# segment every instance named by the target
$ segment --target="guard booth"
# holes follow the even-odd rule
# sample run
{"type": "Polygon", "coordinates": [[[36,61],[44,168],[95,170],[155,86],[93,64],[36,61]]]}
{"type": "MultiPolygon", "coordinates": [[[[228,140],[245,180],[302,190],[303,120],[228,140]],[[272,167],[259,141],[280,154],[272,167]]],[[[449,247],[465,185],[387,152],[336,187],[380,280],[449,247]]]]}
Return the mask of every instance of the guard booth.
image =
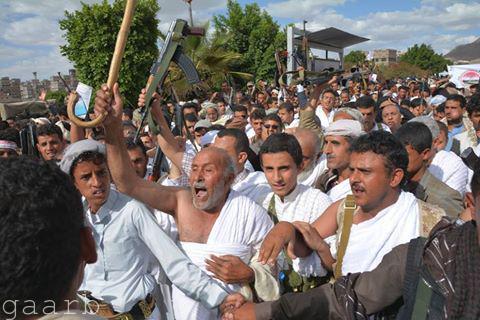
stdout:
{"type": "Polygon", "coordinates": [[[319,72],[327,68],[342,69],[343,65],[344,49],[350,46],[370,40],[369,39],[351,34],[333,27],[314,32],[304,31],[293,26],[287,27],[287,49],[288,53],[287,64],[287,71],[295,71],[302,63],[302,57],[306,62],[306,70],[319,72]]]}

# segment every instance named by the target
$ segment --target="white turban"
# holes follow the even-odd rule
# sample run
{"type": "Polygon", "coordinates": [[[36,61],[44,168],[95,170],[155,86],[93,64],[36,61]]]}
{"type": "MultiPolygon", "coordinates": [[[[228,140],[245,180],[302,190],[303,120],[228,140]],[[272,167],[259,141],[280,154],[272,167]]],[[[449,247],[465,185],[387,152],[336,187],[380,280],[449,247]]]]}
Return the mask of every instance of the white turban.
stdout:
{"type": "Polygon", "coordinates": [[[346,119],[342,119],[333,122],[327,127],[325,132],[325,136],[349,136],[353,138],[356,138],[365,133],[360,122],[355,120],[346,119]]]}
{"type": "Polygon", "coordinates": [[[60,163],[60,168],[64,173],[70,174],[70,170],[73,163],[82,153],[90,151],[93,152],[97,152],[101,153],[105,155],[106,151],[105,145],[97,141],[88,139],[86,140],[82,140],[74,143],[68,146],[65,150],[64,154],[60,163]]]}

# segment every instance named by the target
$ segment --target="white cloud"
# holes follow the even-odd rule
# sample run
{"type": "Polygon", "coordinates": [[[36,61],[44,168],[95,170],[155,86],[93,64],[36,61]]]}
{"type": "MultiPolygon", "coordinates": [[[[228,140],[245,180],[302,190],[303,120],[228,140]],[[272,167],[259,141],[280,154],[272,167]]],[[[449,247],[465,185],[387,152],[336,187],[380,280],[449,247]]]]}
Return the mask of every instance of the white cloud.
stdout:
{"type": "Polygon", "coordinates": [[[64,57],[60,53],[58,47],[53,47],[55,48],[47,53],[47,54],[19,60],[5,67],[0,67],[0,75],[4,76],[8,76],[12,78],[20,78],[23,80],[28,80],[33,78],[32,73],[35,70],[38,74],[39,79],[49,79],[52,75],[56,75],[57,72],[67,73],[68,69],[72,67],[71,63],[64,57]]]}
{"type": "Polygon", "coordinates": [[[343,4],[347,1],[345,0],[286,0],[284,1],[277,1],[268,3],[265,9],[272,15],[279,18],[292,18],[294,17],[300,20],[304,18],[309,18],[313,21],[316,19],[323,19],[321,13],[325,8],[343,4]]]}

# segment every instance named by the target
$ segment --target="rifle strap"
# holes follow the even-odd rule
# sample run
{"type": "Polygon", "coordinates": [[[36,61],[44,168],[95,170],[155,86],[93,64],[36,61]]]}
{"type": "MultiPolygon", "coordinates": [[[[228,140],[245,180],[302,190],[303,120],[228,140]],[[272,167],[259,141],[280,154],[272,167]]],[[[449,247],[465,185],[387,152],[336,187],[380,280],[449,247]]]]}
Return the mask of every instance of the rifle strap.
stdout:
{"type": "Polygon", "coordinates": [[[353,216],[355,211],[357,207],[353,195],[347,195],[344,204],[344,214],[341,234],[340,243],[337,252],[337,259],[335,267],[334,274],[335,280],[342,276],[342,268],[343,260],[349,240],[351,228],[353,223],[353,216]]]}

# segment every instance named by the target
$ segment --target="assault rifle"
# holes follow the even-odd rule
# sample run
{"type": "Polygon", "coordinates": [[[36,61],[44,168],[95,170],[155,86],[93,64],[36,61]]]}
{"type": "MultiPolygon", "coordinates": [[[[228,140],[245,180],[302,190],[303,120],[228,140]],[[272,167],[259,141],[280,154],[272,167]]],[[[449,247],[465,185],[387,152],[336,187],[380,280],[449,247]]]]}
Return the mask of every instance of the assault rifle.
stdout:
{"type": "MultiPolygon", "coordinates": [[[[182,51],[182,43],[185,38],[190,35],[195,36],[203,36],[205,32],[203,28],[199,28],[189,27],[185,20],[177,19],[171,23],[170,27],[162,47],[159,57],[150,70],[150,75],[147,82],[146,91],[145,106],[140,125],[135,136],[135,140],[139,138],[141,130],[146,120],[150,117],[149,121],[150,127],[157,127],[152,125],[153,121],[150,111],[152,97],[155,92],[162,93],[165,80],[169,72],[169,67],[171,62],[176,63],[186,76],[187,81],[191,84],[195,84],[200,82],[200,77],[193,63],[182,51]]],[[[155,156],[154,167],[154,173],[159,174],[159,167],[164,156],[159,147],[155,156]]],[[[156,181],[159,178],[152,174],[152,180],[156,181]]],[[[154,128],[150,128],[154,134],[157,133],[154,128]]]]}

